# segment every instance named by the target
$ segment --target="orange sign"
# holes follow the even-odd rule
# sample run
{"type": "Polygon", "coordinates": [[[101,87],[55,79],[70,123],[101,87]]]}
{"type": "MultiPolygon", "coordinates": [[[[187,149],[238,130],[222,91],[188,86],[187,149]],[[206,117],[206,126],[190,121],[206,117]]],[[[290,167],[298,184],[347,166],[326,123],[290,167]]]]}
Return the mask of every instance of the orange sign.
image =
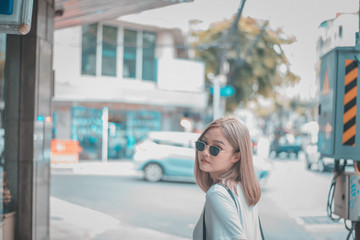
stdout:
{"type": "Polygon", "coordinates": [[[329,84],[328,73],[326,69],[325,71],[325,75],[322,91],[322,95],[325,95],[329,93],[330,91],[329,84]]]}
{"type": "Polygon", "coordinates": [[[68,140],[52,139],[51,142],[51,163],[77,163],[79,160],[79,153],[82,152],[82,148],[79,146],[79,142],[76,140],[68,140]]]}

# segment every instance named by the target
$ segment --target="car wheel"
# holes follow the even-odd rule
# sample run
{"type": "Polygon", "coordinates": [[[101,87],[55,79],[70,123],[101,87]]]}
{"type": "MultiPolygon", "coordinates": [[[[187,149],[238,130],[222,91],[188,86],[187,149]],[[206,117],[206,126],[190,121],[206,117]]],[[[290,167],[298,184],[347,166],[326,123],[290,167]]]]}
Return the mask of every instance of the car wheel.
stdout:
{"type": "Polygon", "coordinates": [[[151,163],[147,165],[146,165],[144,169],[144,178],[148,181],[152,182],[156,182],[161,180],[163,176],[163,170],[161,166],[159,164],[155,163],[151,163]]]}
{"type": "Polygon", "coordinates": [[[324,160],[320,158],[318,161],[318,169],[320,172],[324,172],[325,170],[325,166],[323,161],[324,160]]]}

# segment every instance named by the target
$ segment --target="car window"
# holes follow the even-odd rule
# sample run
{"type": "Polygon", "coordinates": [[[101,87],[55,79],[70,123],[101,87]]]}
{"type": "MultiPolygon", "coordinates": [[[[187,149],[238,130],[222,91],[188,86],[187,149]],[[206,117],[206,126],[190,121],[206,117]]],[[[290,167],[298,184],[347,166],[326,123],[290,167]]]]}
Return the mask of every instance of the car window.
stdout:
{"type": "Polygon", "coordinates": [[[150,132],[148,136],[148,140],[154,143],[154,144],[177,147],[194,149],[195,145],[195,142],[198,138],[200,134],[194,133],[174,132],[165,132],[167,131],[161,132],[162,131],[158,132],[150,132]]]}
{"type": "Polygon", "coordinates": [[[185,144],[173,142],[162,140],[153,140],[153,142],[157,143],[155,144],[164,145],[168,145],[178,147],[188,147],[183,145],[185,144]]]}

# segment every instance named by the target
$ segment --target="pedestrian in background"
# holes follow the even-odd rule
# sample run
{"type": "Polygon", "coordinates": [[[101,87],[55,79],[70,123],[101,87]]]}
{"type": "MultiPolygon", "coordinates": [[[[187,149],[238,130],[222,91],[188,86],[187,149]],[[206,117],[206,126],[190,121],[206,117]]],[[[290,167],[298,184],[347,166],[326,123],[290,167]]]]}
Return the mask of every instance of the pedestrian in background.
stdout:
{"type": "Polygon", "coordinates": [[[199,186],[206,194],[206,200],[203,211],[199,220],[195,227],[193,234],[193,239],[197,240],[212,239],[238,239],[257,240],[262,239],[261,225],[259,220],[257,204],[261,195],[261,189],[257,178],[255,172],[252,160],[252,145],[248,128],[242,121],[234,117],[225,117],[211,122],[204,130],[196,143],[196,156],[194,172],[196,181],[199,186]]]}

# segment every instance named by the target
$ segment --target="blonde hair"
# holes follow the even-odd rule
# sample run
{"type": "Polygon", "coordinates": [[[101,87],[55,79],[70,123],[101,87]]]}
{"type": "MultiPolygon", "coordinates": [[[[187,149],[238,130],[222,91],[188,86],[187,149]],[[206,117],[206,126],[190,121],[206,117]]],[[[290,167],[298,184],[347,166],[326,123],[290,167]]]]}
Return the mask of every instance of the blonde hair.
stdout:
{"type": "Polygon", "coordinates": [[[221,128],[226,138],[235,150],[240,152],[240,160],[235,163],[229,170],[221,174],[217,182],[213,181],[208,172],[205,172],[200,169],[198,155],[196,152],[194,172],[195,179],[200,188],[206,193],[212,185],[224,180],[226,185],[236,191],[236,185],[240,182],[245,197],[249,206],[254,206],[259,201],[261,194],[261,189],[256,175],[254,170],[252,154],[252,145],[249,131],[246,125],[240,120],[234,117],[224,117],[211,122],[203,131],[199,138],[200,141],[210,128],[221,128]]]}

